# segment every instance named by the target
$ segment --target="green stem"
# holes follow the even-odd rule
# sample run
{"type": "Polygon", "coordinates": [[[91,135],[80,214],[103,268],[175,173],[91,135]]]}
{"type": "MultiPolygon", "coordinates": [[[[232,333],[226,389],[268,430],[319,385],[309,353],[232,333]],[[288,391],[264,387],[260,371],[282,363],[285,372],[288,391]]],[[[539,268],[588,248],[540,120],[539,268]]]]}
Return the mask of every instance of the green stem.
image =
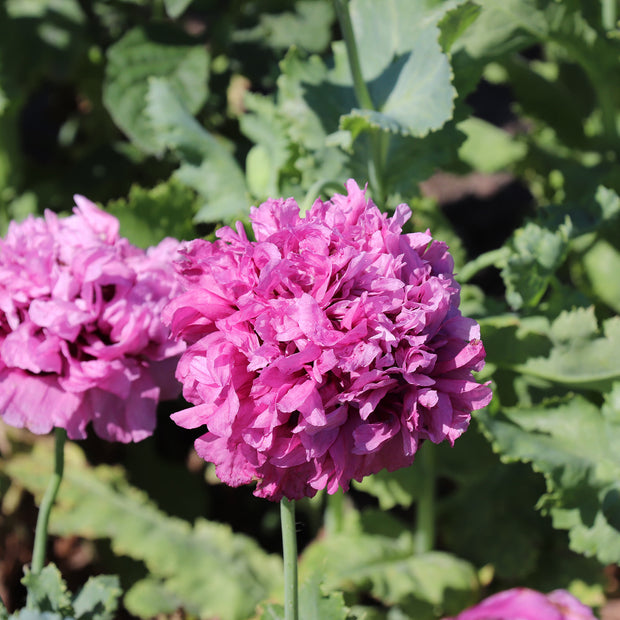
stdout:
{"type": "MultiPolygon", "coordinates": [[[[376,109],[371,97],[362,73],[356,41],[349,13],[347,0],[333,0],[336,12],[347,51],[347,56],[353,81],[354,90],[358,104],[363,109],[372,111],[376,109]]],[[[368,173],[375,200],[381,201],[385,198],[383,187],[383,137],[379,131],[373,130],[370,135],[370,154],[368,164],[368,173]]]]}
{"type": "Polygon", "coordinates": [[[54,473],[47,487],[39,509],[36,527],[31,571],[34,575],[40,573],[44,566],[46,551],[49,519],[52,507],[62,480],[64,468],[64,445],[66,437],[66,430],[59,428],[55,428],[55,462],[54,473]]]}
{"type": "Polygon", "coordinates": [[[297,547],[295,517],[295,502],[284,497],[280,503],[281,524],[283,548],[284,572],[284,616],[285,620],[298,620],[299,616],[298,605],[297,560],[297,547]]]}
{"type": "Polygon", "coordinates": [[[435,469],[434,447],[428,441],[417,454],[415,466],[421,468],[422,472],[422,488],[416,506],[416,513],[417,519],[416,530],[414,536],[414,548],[416,553],[423,553],[433,550],[435,543],[435,480],[436,476],[435,469]]]}
{"type": "Polygon", "coordinates": [[[348,8],[348,4],[347,0],[334,0],[334,4],[347,51],[348,60],[353,80],[354,90],[359,104],[363,109],[374,110],[375,108],[366,84],[362,75],[357,46],[348,8]]]}

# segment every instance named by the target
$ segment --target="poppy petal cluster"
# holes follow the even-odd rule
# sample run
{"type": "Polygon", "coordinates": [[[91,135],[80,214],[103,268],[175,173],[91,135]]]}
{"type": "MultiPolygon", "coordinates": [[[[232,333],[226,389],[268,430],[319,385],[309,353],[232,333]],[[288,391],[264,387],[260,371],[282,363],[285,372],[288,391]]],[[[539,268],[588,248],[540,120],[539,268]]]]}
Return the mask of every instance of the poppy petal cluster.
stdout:
{"type": "Polygon", "coordinates": [[[8,424],[42,434],[56,427],[65,428],[71,439],[86,438],[88,423],[104,439],[125,442],[142,440],[154,431],[156,406],[159,399],[177,397],[181,387],[174,377],[174,367],[185,344],[173,340],[160,318],[163,307],[180,291],[172,264],[180,242],[167,238],[157,246],[144,251],[120,237],[118,220],[81,196],[76,196],[74,214],[64,219],[47,210],[43,218],[29,217],[21,223],[12,222],[4,239],[0,239],[0,415],[8,424]]]}
{"type": "Polygon", "coordinates": [[[176,265],[186,291],[167,306],[163,318],[175,335],[189,344],[176,369],[186,399],[195,406],[172,415],[176,423],[189,429],[207,425],[207,432],[194,442],[199,456],[216,464],[217,477],[233,487],[257,480],[255,495],[274,500],[312,496],[321,488],[331,493],[384,468],[391,471],[411,464],[423,440],[452,442],[467,429],[471,411],[488,405],[492,390],[474,379],[472,373],[483,368],[485,354],[477,323],[459,312],[459,287],[453,276],[453,261],[446,244],[433,239],[428,232],[403,234],[401,228],[410,215],[410,208],[402,203],[391,218],[381,212],[352,179],[346,184],[348,195],[336,195],[328,202],[317,200],[303,218],[294,199],[269,200],[250,214],[255,241],[249,240],[241,224],[219,230],[215,243],[196,239],[183,247],[176,265]]]}
{"type": "Polygon", "coordinates": [[[528,588],[514,588],[496,594],[489,597],[477,605],[448,620],[596,620],[592,610],[577,599],[566,590],[555,590],[546,595],[528,588]]]}

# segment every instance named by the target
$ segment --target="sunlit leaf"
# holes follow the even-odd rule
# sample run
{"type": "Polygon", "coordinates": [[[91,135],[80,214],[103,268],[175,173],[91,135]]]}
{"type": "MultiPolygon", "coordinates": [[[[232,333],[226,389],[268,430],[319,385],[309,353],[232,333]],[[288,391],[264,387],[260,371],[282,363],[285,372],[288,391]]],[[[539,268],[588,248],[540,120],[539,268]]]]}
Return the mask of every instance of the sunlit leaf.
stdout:
{"type": "Polygon", "coordinates": [[[157,141],[161,148],[167,148],[173,150],[181,161],[181,165],[174,175],[180,182],[196,190],[202,196],[203,204],[194,219],[199,222],[211,222],[234,217],[248,210],[245,179],[243,174],[233,155],[225,144],[205,130],[190,113],[183,101],[165,79],[153,78],[149,83],[147,112],[157,136],[157,141]]]}
{"type": "Polygon", "coordinates": [[[103,101],[116,123],[132,140],[137,146],[149,153],[159,153],[163,147],[158,135],[158,127],[152,125],[146,111],[150,78],[157,78],[166,84],[183,102],[190,114],[196,113],[207,98],[207,81],[209,66],[209,57],[204,47],[196,44],[193,39],[170,25],[152,24],[147,27],[139,26],[129,31],[108,49],[103,95],[103,101]]]}
{"type": "Polygon", "coordinates": [[[618,384],[606,398],[606,402],[601,410],[581,396],[574,396],[563,402],[524,409],[520,408],[508,409],[498,418],[482,412],[480,420],[491,438],[495,449],[507,460],[519,460],[530,463],[535,470],[544,474],[547,482],[547,492],[540,505],[551,515],[556,528],[569,530],[571,548],[578,552],[597,557],[602,563],[617,563],[620,558],[620,534],[617,517],[618,480],[620,476],[620,388],[618,384]]]}
{"type": "Polygon", "coordinates": [[[151,189],[145,189],[135,185],[130,189],[127,199],[118,199],[107,204],[105,209],[120,220],[120,233],[133,243],[144,248],[158,244],[163,238],[168,236],[183,240],[189,240],[195,237],[195,233],[192,220],[195,213],[197,200],[195,192],[178,181],[170,180],[151,189]]]}

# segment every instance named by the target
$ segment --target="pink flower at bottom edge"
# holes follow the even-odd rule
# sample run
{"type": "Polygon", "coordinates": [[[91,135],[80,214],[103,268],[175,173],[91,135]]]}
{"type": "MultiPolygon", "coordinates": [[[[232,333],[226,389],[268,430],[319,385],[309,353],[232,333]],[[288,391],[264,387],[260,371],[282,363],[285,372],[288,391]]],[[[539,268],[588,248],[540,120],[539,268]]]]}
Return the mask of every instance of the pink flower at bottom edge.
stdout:
{"type": "Polygon", "coordinates": [[[513,588],[490,596],[478,604],[462,612],[453,618],[447,618],[443,620],[596,620],[592,610],[565,590],[557,589],[546,595],[528,588],[513,588]]]}

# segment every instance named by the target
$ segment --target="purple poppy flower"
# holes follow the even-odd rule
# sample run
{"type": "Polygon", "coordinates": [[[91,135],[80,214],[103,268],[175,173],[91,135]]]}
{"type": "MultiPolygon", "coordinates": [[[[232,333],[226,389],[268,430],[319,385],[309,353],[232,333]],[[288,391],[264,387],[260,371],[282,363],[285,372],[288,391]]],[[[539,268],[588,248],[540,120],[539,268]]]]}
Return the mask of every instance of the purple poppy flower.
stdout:
{"type": "Polygon", "coordinates": [[[77,195],[74,215],[61,219],[48,210],[43,218],[29,217],[21,223],[11,223],[5,238],[0,241],[0,415],[8,424],[42,434],[56,427],[65,428],[71,439],[85,439],[88,423],[104,439],[126,442],[142,440],[154,431],[156,404],[162,398],[176,397],[181,387],[173,377],[174,367],[185,344],[174,341],[160,319],[162,309],[179,290],[172,263],[180,242],[166,238],[157,247],[141,250],[119,236],[119,222],[83,197],[77,195]]]}
{"type": "Polygon", "coordinates": [[[317,201],[302,219],[294,199],[269,200],[250,214],[256,241],[249,241],[242,226],[219,229],[215,243],[197,239],[183,247],[177,267],[187,291],[171,302],[163,313],[174,334],[189,343],[176,371],[186,399],[196,406],[172,415],[176,423],[189,429],[206,425],[209,431],[195,441],[197,454],[216,465],[217,476],[232,487],[258,480],[256,495],[274,500],[311,496],[324,487],[330,494],[386,467],[390,471],[410,465],[423,440],[454,442],[467,428],[471,411],[486,406],[492,397],[488,384],[478,384],[471,374],[483,367],[485,354],[477,323],[459,312],[459,287],[453,276],[453,261],[445,244],[432,239],[429,233],[401,234],[402,226],[411,215],[408,206],[399,204],[393,218],[381,213],[354,181],[347,182],[348,195],[337,195],[327,202],[317,201]]]}

